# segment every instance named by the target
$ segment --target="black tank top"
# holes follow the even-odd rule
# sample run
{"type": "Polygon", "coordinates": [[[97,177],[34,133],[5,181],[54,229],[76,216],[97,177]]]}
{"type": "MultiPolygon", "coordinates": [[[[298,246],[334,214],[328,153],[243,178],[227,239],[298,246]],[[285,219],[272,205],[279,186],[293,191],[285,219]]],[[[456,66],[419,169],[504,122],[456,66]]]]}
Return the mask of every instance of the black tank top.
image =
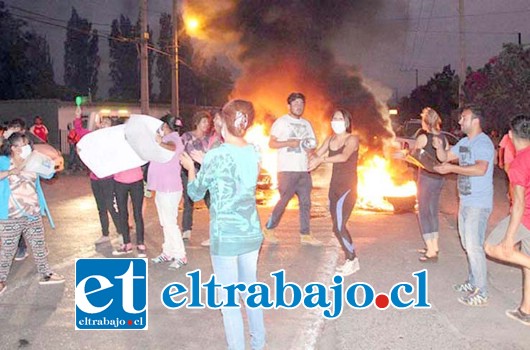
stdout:
{"type": "MultiPolygon", "coordinates": [[[[422,130],[419,135],[425,135],[427,138],[427,142],[426,146],[422,149],[435,159],[437,159],[436,149],[434,148],[433,144],[433,140],[434,136],[437,136],[441,138],[442,142],[442,147],[445,149],[447,145],[447,140],[445,136],[446,135],[441,134],[441,133],[437,135],[428,132],[424,130],[422,130]]],[[[430,177],[439,178],[443,178],[443,175],[436,173],[430,172],[426,170],[419,168],[419,172],[430,177]]]]}
{"type": "MultiPolygon", "coordinates": [[[[331,186],[344,186],[350,188],[355,188],[357,184],[357,172],[358,150],[355,150],[345,162],[337,163],[333,163],[331,183],[331,186]]],[[[338,154],[342,154],[345,147],[345,145],[336,150],[332,150],[330,146],[328,158],[338,154]]]]}

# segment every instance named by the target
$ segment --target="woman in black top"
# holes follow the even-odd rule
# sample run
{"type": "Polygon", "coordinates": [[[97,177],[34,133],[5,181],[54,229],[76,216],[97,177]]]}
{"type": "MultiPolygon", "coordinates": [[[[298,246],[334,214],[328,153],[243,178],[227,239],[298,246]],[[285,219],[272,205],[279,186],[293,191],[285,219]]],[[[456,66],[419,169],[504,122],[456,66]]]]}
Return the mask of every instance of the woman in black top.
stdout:
{"type": "MultiPolygon", "coordinates": [[[[426,169],[419,168],[417,181],[418,191],[417,195],[418,205],[418,218],[420,228],[426,247],[418,250],[423,255],[418,259],[422,262],[437,262],[439,248],[438,244],[439,228],[439,222],[438,218],[439,208],[439,200],[444,181],[443,175],[426,169]]],[[[433,163],[437,162],[436,150],[433,146],[433,138],[439,138],[442,140],[444,149],[448,149],[448,143],[445,137],[440,131],[442,121],[438,113],[431,108],[428,107],[423,109],[421,116],[422,118],[422,129],[417,138],[412,154],[422,154],[423,158],[431,159],[429,163],[433,163]]]]}
{"type": "Polygon", "coordinates": [[[352,128],[352,116],[347,110],[339,109],[333,113],[331,123],[334,134],[328,137],[316,152],[315,156],[311,159],[309,167],[310,171],[314,169],[324,162],[333,163],[332,176],[329,191],[330,211],[333,223],[333,231],[342,247],[346,257],[345,263],[337,268],[337,273],[345,276],[350,275],[356,272],[360,269],[359,263],[351,236],[347,228],[347,222],[354,208],[357,196],[357,164],[359,144],[358,137],[351,134],[352,128]]]}

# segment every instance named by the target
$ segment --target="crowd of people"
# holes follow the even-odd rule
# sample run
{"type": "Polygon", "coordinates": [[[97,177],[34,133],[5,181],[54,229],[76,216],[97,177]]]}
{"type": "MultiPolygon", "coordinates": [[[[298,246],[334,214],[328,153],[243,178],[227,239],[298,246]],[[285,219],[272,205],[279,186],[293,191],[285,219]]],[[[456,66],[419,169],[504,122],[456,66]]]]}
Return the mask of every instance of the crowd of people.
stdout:
{"type": "MultiPolygon", "coordinates": [[[[279,244],[275,231],[290,200],[296,195],[299,201],[300,241],[302,245],[321,246],[321,242],[312,235],[310,225],[312,179],[311,172],[323,163],[332,163],[332,172],[328,196],[333,231],[344,253],[344,262],[337,267],[336,274],[348,276],[360,270],[359,258],[348,223],[357,199],[357,167],[360,143],[356,133],[355,116],[345,109],[335,109],[329,121],[332,132],[319,146],[310,121],[303,117],[306,101],[303,93],[293,92],[287,98],[288,113],[275,121],[271,128],[269,146],[277,151],[279,200],[265,224],[261,226],[256,205],[256,190],[260,164],[260,152],[243,137],[254,121],[255,113],[251,101],[232,100],[212,116],[206,111],[195,113],[192,130],[180,135],[178,120],[170,115],[161,118],[163,124],[154,140],[160,147],[174,152],[172,159],[165,163],[150,162],[147,167],[130,169],[102,179],[90,172],[91,187],[96,201],[101,227],[101,235],[95,244],[109,242],[109,214],[123,240],[122,244],[113,250],[113,255],[128,255],[134,252],[130,230],[128,202],[132,201],[137,257],[147,257],[142,209],[145,193],[155,192],[155,203],[164,238],[160,254],[151,260],[156,264],[169,263],[169,268],[177,270],[188,264],[184,240],[191,239],[194,201],[204,200],[209,210],[210,222],[209,239],[201,243],[210,247],[211,262],[218,281],[223,284],[256,282],[258,257],[263,242],[279,244]],[[184,204],[181,226],[177,221],[181,199],[184,204]]],[[[507,311],[508,316],[530,326],[530,116],[519,115],[511,121],[508,139],[501,141],[500,166],[507,172],[510,184],[511,215],[497,225],[486,241],[488,219],[493,207],[493,170],[496,154],[493,142],[483,131],[484,115],[477,106],[466,106],[462,111],[459,122],[464,137],[454,146],[450,146],[440,129],[442,124],[441,116],[429,106],[421,112],[422,127],[411,153],[423,152],[434,161],[435,166],[418,168],[418,223],[426,247],[419,249],[421,263],[437,263],[439,254],[439,204],[445,174],[458,174],[457,186],[459,195],[458,230],[469,264],[468,280],[452,287],[465,294],[457,300],[467,306],[485,306],[488,302],[486,254],[498,259],[522,266],[524,271],[523,300],[519,308],[507,311]]],[[[7,276],[21,235],[29,242],[43,284],[64,282],[64,278],[48,267],[39,202],[42,193],[37,175],[24,171],[23,165],[29,146],[24,134],[17,130],[3,141],[0,159],[0,192],[3,201],[0,207],[0,295],[6,288],[7,276]]],[[[245,339],[241,309],[226,308],[222,310],[227,342],[230,348],[244,348],[245,339]]],[[[265,346],[265,330],[262,309],[247,309],[252,347],[259,350],[265,346]]],[[[83,128],[79,114],[72,124],[74,144],[90,131],[83,128]]],[[[106,118],[96,126],[101,129],[112,125],[106,118]]],[[[36,131],[42,123],[35,119],[36,131]]]]}

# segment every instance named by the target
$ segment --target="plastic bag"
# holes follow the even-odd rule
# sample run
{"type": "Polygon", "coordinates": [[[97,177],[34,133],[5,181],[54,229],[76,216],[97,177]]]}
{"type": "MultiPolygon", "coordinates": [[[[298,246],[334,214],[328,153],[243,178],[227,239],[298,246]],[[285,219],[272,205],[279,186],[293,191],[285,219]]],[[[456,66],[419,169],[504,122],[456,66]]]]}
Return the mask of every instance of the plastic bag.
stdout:
{"type": "Polygon", "coordinates": [[[34,150],[29,156],[24,167],[25,170],[37,173],[40,176],[46,179],[50,178],[54,175],[55,171],[55,162],[49,157],[39,152],[34,150]]]}

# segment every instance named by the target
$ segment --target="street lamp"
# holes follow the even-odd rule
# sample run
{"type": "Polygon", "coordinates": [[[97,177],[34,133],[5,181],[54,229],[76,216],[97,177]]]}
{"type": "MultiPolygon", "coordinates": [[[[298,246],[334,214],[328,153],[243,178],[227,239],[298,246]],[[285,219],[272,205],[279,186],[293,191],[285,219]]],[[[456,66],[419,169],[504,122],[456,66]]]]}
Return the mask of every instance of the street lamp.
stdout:
{"type": "Polygon", "coordinates": [[[199,29],[200,25],[198,18],[194,17],[185,17],[184,20],[187,33],[192,34],[196,32],[199,29]]]}

